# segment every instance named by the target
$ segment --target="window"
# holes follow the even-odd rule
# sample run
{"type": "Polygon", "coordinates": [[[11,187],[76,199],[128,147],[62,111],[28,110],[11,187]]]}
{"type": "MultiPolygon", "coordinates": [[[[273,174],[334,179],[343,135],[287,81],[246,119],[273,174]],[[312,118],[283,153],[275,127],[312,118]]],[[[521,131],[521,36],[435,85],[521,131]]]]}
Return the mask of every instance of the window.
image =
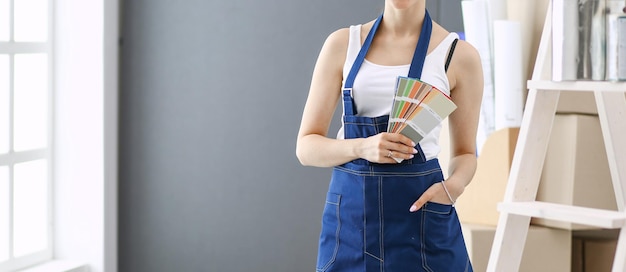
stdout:
{"type": "Polygon", "coordinates": [[[0,271],[10,271],[22,268],[50,259],[52,255],[51,222],[51,191],[52,95],[51,79],[52,49],[51,42],[52,0],[0,0],[0,271]]]}

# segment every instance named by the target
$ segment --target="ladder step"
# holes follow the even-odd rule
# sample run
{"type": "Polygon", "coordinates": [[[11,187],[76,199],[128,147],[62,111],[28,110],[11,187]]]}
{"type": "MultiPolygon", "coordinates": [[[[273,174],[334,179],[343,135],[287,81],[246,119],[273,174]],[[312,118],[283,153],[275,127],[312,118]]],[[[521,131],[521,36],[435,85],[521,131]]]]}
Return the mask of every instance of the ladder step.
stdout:
{"type": "Polygon", "coordinates": [[[530,202],[502,202],[498,204],[498,210],[502,213],[507,213],[554,220],[575,223],[592,226],[611,229],[621,228],[626,226],[626,212],[622,212],[607,210],[583,207],[536,201],[530,202]]]}
{"type": "Polygon", "coordinates": [[[626,88],[626,82],[590,81],[571,81],[557,82],[549,80],[528,80],[527,85],[528,89],[547,90],[572,91],[580,91],[584,92],[593,91],[624,92],[626,88]]]}

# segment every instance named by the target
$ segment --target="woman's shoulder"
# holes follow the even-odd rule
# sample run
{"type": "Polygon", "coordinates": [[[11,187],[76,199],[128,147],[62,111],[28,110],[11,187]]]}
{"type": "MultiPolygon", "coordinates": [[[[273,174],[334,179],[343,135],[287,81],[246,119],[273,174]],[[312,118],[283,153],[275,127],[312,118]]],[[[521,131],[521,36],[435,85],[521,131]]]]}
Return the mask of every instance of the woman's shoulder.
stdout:
{"type": "Polygon", "coordinates": [[[482,79],[482,67],[480,55],[473,45],[463,40],[459,40],[456,45],[453,54],[448,71],[448,74],[452,75],[450,82],[451,90],[456,88],[459,84],[463,85],[467,82],[475,82],[477,78],[482,79]]]}
{"type": "MultiPolygon", "coordinates": [[[[469,43],[463,40],[459,40],[456,45],[454,51],[451,65],[458,66],[466,67],[470,66],[480,65],[480,57],[477,50],[469,43]],[[455,61],[457,65],[454,65],[455,61]]],[[[434,24],[433,35],[438,42],[442,41],[452,33],[437,24],[434,24]]]]}
{"type": "Polygon", "coordinates": [[[336,30],[328,35],[328,36],[325,43],[327,46],[336,47],[347,47],[347,44],[349,40],[350,32],[350,27],[345,27],[347,28],[343,28],[336,30]]]}
{"type": "Polygon", "coordinates": [[[340,47],[342,46],[347,47],[351,35],[351,31],[360,31],[361,43],[367,34],[371,29],[373,25],[374,21],[370,21],[362,24],[353,25],[348,27],[341,28],[329,34],[325,42],[331,46],[335,46],[340,47]]]}
{"type": "Polygon", "coordinates": [[[465,67],[471,67],[480,66],[481,63],[480,56],[476,48],[468,42],[460,39],[457,43],[454,54],[457,55],[456,59],[460,66],[465,67]]]}
{"type": "Polygon", "coordinates": [[[344,56],[348,50],[350,35],[350,27],[346,27],[334,31],[328,35],[324,43],[322,51],[326,54],[332,55],[336,57],[344,56]]]}
{"type": "MultiPolygon", "coordinates": [[[[454,89],[458,81],[463,81],[474,78],[479,74],[482,73],[482,66],[480,56],[476,48],[469,43],[463,40],[458,40],[455,46],[448,71],[451,90],[454,89]]],[[[442,41],[448,37],[452,36],[451,33],[439,25],[435,24],[433,30],[433,36],[436,42],[438,40],[442,41]]]]}
{"type": "Polygon", "coordinates": [[[323,65],[326,70],[336,70],[339,74],[342,71],[343,63],[345,60],[349,44],[350,30],[349,28],[343,28],[336,30],[328,35],[323,45],[318,57],[318,65],[323,65]]]}
{"type": "Polygon", "coordinates": [[[324,43],[324,47],[325,51],[331,54],[339,56],[341,55],[345,55],[348,49],[349,44],[352,33],[350,33],[354,30],[360,30],[361,36],[361,43],[363,39],[363,32],[367,33],[372,26],[372,21],[364,24],[354,25],[347,27],[341,28],[334,31],[328,35],[324,43]]]}

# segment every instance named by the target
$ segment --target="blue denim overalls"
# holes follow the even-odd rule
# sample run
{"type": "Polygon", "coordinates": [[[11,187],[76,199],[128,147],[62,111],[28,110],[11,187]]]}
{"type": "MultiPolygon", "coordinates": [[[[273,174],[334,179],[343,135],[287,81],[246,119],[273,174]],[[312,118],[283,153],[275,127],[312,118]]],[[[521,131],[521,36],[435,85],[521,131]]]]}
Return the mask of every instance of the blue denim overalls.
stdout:
{"type": "MultiPolygon", "coordinates": [[[[322,226],[317,263],[317,272],[369,272],[373,271],[400,272],[429,271],[443,272],[472,271],[457,215],[453,206],[428,202],[423,208],[414,213],[409,213],[409,208],[422,194],[430,186],[445,179],[437,159],[427,161],[419,145],[418,152],[413,159],[397,164],[378,164],[359,159],[334,167],[322,219],[322,226]]],[[[374,24],[345,82],[343,91],[344,121],[345,139],[368,137],[386,131],[388,115],[373,118],[357,116],[351,93],[354,79],[366,55],[376,31],[382,19],[382,14],[374,24]]],[[[432,22],[427,11],[424,23],[408,76],[420,78],[432,30],[432,22]]]]}

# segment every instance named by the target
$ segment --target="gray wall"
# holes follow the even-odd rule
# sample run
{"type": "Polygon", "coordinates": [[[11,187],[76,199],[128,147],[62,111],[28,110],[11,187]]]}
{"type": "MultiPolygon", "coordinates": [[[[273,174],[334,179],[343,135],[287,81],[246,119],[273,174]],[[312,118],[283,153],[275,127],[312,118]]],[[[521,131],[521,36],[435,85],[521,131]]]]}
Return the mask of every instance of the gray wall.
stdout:
{"type": "Polygon", "coordinates": [[[432,17],[440,24],[449,31],[456,32],[463,32],[463,22],[461,8],[461,0],[427,0],[427,7],[432,17]]]}
{"type": "MultiPolygon", "coordinates": [[[[382,0],[331,0],[299,1],[289,0],[173,1],[169,0],[133,1],[123,1],[121,57],[119,227],[120,271],[268,271],[310,271],[314,270],[321,211],[331,169],[301,167],[295,156],[295,140],[315,60],[326,36],[337,28],[374,19],[382,9],[382,0]]],[[[440,2],[459,3],[455,0],[436,1],[428,3],[435,19],[443,12],[440,2]]],[[[451,25],[442,24],[459,31],[460,16],[451,25]]]]}

